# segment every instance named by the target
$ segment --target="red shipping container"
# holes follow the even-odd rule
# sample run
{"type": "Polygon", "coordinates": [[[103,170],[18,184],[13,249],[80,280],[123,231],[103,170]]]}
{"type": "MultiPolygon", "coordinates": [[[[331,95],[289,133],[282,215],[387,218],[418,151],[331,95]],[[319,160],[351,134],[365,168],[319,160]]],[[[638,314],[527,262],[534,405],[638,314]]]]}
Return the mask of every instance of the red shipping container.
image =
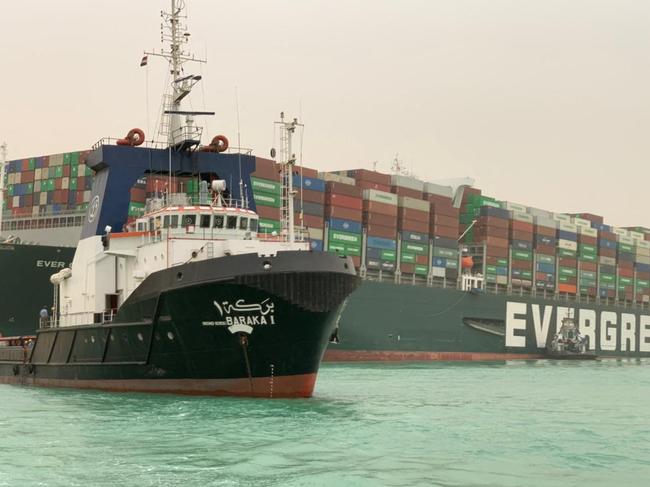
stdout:
{"type": "Polygon", "coordinates": [[[482,195],[482,191],[480,189],[471,187],[464,187],[463,191],[462,202],[463,203],[465,203],[470,195],[474,195],[478,196],[482,195]]]}
{"type": "Polygon", "coordinates": [[[387,227],[376,225],[367,225],[367,236],[373,236],[390,239],[395,239],[397,235],[397,231],[395,227],[387,227]]]}
{"type": "MultiPolygon", "coordinates": [[[[302,192],[302,197],[303,201],[308,202],[321,204],[325,204],[325,193],[323,192],[313,190],[303,189],[302,192]]],[[[298,189],[298,192],[295,197],[296,201],[300,201],[301,193],[298,189]]]]}
{"type": "Polygon", "coordinates": [[[390,186],[391,182],[391,177],[390,175],[364,169],[357,169],[348,171],[349,177],[353,177],[358,181],[364,181],[376,183],[383,185],[390,186]]]}
{"type": "Polygon", "coordinates": [[[418,199],[422,199],[423,195],[421,191],[414,190],[410,188],[408,188],[397,186],[391,186],[391,192],[399,196],[405,196],[414,198],[418,199]]]}
{"type": "Polygon", "coordinates": [[[62,178],[56,178],[54,179],[55,185],[55,190],[61,190],[62,188],[62,178]]]}
{"type": "Polygon", "coordinates": [[[541,280],[545,281],[548,279],[548,275],[547,273],[537,272],[535,275],[535,279],[537,280],[541,280]]]}
{"type": "Polygon", "coordinates": [[[429,261],[428,260],[428,255],[423,255],[417,254],[415,257],[415,263],[421,265],[427,265],[429,261]]]}
{"type": "Polygon", "coordinates": [[[604,222],[604,218],[601,216],[596,215],[588,213],[580,213],[576,215],[579,216],[577,217],[602,225],[604,222]]]}
{"type": "Polygon", "coordinates": [[[256,211],[260,218],[268,219],[273,220],[281,220],[281,212],[280,208],[276,208],[263,206],[258,206],[256,211]]]}
{"type": "Polygon", "coordinates": [[[34,181],[34,172],[33,170],[31,171],[25,171],[21,173],[21,184],[29,183],[33,183],[34,181]]]}
{"type": "Polygon", "coordinates": [[[398,220],[398,229],[401,231],[408,231],[429,234],[429,222],[424,222],[411,220],[407,220],[398,220]]]}
{"type": "Polygon", "coordinates": [[[582,244],[592,245],[596,246],[597,244],[597,240],[599,240],[595,237],[579,234],[578,237],[578,242],[582,244]]]}
{"type": "Polygon", "coordinates": [[[489,256],[500,258],[507,258],[509,254],[509,251],[507,247],[499,247],[487,245],[486,248],[486,255],[489,256]]]}
{"type": "Polygon", "coordinates": [[[130,191],[130,202],[144,203],[146,200],[146,190],[141,188],[131,188],[130,191]]]}
{"type": "Polygon", "coordinates": [[[256,171],[251,173],[251,176],[256,178],[265,179],[277,182],[281,182],[281,175],[279,169],[275,168],[270,170],[266,165],[262,168],[257,168],[256,171]]]}
{"type": "Polygon", "coordinates": [[[292,174],[299,176],[302,174],[303,179],[304,178],[318,178],[318,172],[317,170],[306,167],[294,166],[293,171],[292,169],[292,174]]]}
{"type": "Polygon", "coordinates": [[[363,200],[363,211],[366,212],[377,213],[397,217],[398,211],[398,206],[377,202],[375,201],[363,200]]]}
{"type": "Polygon", "coordinates": [[[402,263],[404,262],[400,263],[400,269],[402,273],[409,274],[413,274],[415,269],[415,264],[409,263],[402,263]]]}
{"type": "Polygon", "coordinates": [[[357,267],[357,270],[360,266],[361,262],[361,257],[359,256],[351,256],[351,258],[356,269],[357,267]]]}
{"type": "Polygon", "coordinates": [[[489,227],[501,228],[508,229],[509,227],[509,220],[491,216],[482,216],[477,219],[476,225],[483,225],[489,227]]]}
{"type": "Polygon", "coordinates": [[[611,241],[616,242],[617,240],[617,235],[612,232],[605,231],[603,230],[604,231],[599,231],[599,238],[602,239],[611,241]]]}
{"type": "Polygon", "coordinates": [[[70,177],[71,170],[71,166],[69,165],[64,165],[63,168],[62,173],[63,177],[70,177]]]}
{"type": "Polygon", "coordinates": [[[430,209],[430,213],[434,215],[450,217],[456,219],[454,220],[459,220],[459,209],[451,206],[442,205],[438,204],[432,204],[430,209]]]}
{"type": "Polygon", "coordinates": [[[650,272],[638,272],[637,270],[637,279],[648,280],[650,280],[650,272]]]}
{"type": "Polygon", "coordinates": [[[456,218],[448,216],[444,216],[439,214],[433,214],[430,220],[432,224],[436,224],[448,226],[455,226],[459,225],[459,220],[456,218]]]}
{"type": "Polygon", "coordinates": [[[579,264],[579,267],[581,270],[595,272],[597,271],[598,264],[593,262],[582,262],[582,260],[579,264]]]}
{"type": "Polygon", "coordinates": [[[434,236],[456,239],[459,237],[457,228],[453,227],[449,227],[440,225],[431,225],[430,230],[430,234],[434,236]]]}
{"type": "Polygon", "coordinates": [[[434,194],[424,193],[423,195],[423,199],[430,202],[433,205],[440,205],[442,209],[445,207],[449,207],[453,208],[452,203],[452,199],[447,197],[434,194]]]}
{"type": "Polygon", "coordinates": [[[507,239],[496,237],[490,236],[486,236],[482,241],[486,243],[489,246],[493,246],[498,247],[505,248],[507,249],[509,245],[509,240],[507,239]]]}
{"type": "Polygon", "coordinates": [[[255,171],[271,172],[272,173],[276,171],[277,167],[276,163],[272,160],[255,156],[255,171]]]}
{"type": "Polygon", "coordinates": [[[33,196],[32,194],[28,194],[23,197],[24,199],[23,207],[32,207],[33,205],[33,196]]]}
{"type": "Polygon", "coordinates": [[[398,207],[398,220],[403,219],[422,222],[428,224],[430,220],[430,216],[428,212],[402,207],[398,207]]]}
{"type": "Polygon", "coordinates": [[[634,267],[634,263],[631,261],[618,261],[618,265],[620,268],[629,269],[633,269],[634,267]]]}
{"type": "Polygon", "coordinates": [[[528,232],[516,230],[510,230],[509,234],[512,240],[519,240],[529,242],[533,242],[534,238],[533,239],[533,234],[532,232],[528,232]]]}
{"type": "Polygon", "coordinates": [[[532,270],[533,265],[532,261],[513,259],[512,262],[512,267],[513,269],[524,270],[532,270]]]}
{"type": "Polygon", "coordinates": [[[535,248],[538,254],[548,255],[555,256],[556,252],[556,248],[554,246],[550,245],[545,245],[537,244],[535,248]]]}
{"type": "Polygon", "coordinates": [[[330,206],[325,206],[325,218],[327,219],[334,218],[348,220],[358,222],[362,222],[362,211],[356,210],[340,207],[330,206]]]}
{"type": "Polygon", "coordinates": [[[362,190],[367,189],[373,189],[385,192],[390,192],[391,190],[390,185],[385,185],[373,182],[367,181],[362,181],[356,180],[356,187],[362,190]]]}
{"type": "Polygon", "coordinates": [[[553,237],[557,237],[556,236],[557,229],[555,228],[548,227],[536,225],[534,227],[534,233],[538,235],[553,237]]]}
{"type": "Polygon", "coordinates": [[[357,186],[336,182],[330,181],[326,181],[326,192],[336,194],[353,197],[354,198],[362,198],[363,190],[357,186]]]}
{"type": "Polygon", "coordinates": [[[326,193],[325,201],[326,205],[347,208],[355,210],[361,210],[363,205],[361,199],[343,195],[336,194],[326,193]]]}
{"type": "Polygon", "coordinates": [[[533,225],[532,223],[514,220],[510,220],[510,226],[511,230],[516,231],[527,232],[532,234],[533,232],[533,225]]]}
{"type": "MultiPolygon", "coordinates": [[[[324,228],[324,219],[320,217],[312,215],[303,214],[302,225],[307,228],[317,228],[319,229],[324,228]]],[[[297,225],[301,224],[300,214],[297,212],[294,216],[294,220],[297,225]]]]}
{"type": "Polygon", "coordinates": [[[390,227],[397,227],[397,218],[392,216],[375,213],[363,212],[363,223],[367,225],[369,224],[373,224],[390,227]]]}
{"type": "Polygon", "coordinates": [[[575,268],[577,265],[577,261],[576,259],[564,258],[560,258],[559,261],[559,265],[563,267],[571,267],[575,268]]]}
{"type": "Polygon", "coordinates": [[[558,287],[559,292],[565,293],[576,294],[577,288],[578,287],[574,284],[570,284],[561,283],[558,287]]]}
{"type": "Polygon", "coordinates": [[[614,249],[600,248],[598,250],[598,255],[601,256],[613,258],[616,258],[616,250],[614,249]]]}
{"type": "Polygon", "coordinates": [[[84,192],[82,191],[77,191],[75,202],[78,204],[82,204],[84,199],[84,192]]]}
{"type": "Polygon", "coordinates": [[[619,267],[618,271],[618,275],[622,277],[626,277],[630,278],[634,277],[634,273],[633,269],[624,269],[619,267]]]}

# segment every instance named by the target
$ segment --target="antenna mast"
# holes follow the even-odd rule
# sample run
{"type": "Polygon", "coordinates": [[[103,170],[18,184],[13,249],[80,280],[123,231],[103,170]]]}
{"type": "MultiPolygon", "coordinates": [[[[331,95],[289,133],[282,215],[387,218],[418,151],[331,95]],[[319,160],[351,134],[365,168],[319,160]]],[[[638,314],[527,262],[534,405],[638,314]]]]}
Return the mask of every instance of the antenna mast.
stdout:
{"type": "Polygon", "coordinates": [[[292,138],[297,127],[304,127],[304,125],[299,123],[296,117],[290,122],[286,122],[284,118],[284,111],[280,115],[280,121],[274,123],[280,126],[280,154],[282,169],[282,187],[281,230],[283,235],[286,235],[287,241],[291,243],[295,242],[294,208],[293,196],[297,193],[293,188],[293,168],[296,162],[296,157],[292,150],[292,138]]]}
{"type": "Polygon", "coordinates": [[[168,61],[172,79],[171,86],[172,94],[164,96],[163,113],[159,134],[166,137],[170,147],[184,149],[198,145],[202,134],[202,127],[195,126],[193,116],[198,115],[213,115],[215,112],[200,112],[183,110],[181,102],[201,79],[201,75],[184,75],[183,64],[188,61],[206,63],[206,60],[198,59],[187,50],[190,34],[187,27],[184,23],[188,16],[183,13],[186,7],[185,0],[171,0],[171,12],[162,11],[161,40],[163,47],[160,51],[145,52],[145,55],[162,57],[168,61]]]}
{"type": "Polygon", "coordinates": [[[2,231],[2,226],[4,209],[5,187],[5,183],[7,152],[7,143],[3,141],[3,143],[0,147],[0,234],[2,231]]]}

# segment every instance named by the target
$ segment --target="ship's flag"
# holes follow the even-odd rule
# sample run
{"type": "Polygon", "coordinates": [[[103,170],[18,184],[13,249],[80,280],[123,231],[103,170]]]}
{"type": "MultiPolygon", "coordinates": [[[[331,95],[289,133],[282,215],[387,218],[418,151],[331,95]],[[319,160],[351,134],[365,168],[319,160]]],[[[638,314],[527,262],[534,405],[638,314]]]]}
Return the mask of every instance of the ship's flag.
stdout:
{"type": "Polygon", "coordinates": [[[140,67],[145,66],[146,66],[148,61],[148,57],[146,54],[142,59],[140,63],[140,67]]]}

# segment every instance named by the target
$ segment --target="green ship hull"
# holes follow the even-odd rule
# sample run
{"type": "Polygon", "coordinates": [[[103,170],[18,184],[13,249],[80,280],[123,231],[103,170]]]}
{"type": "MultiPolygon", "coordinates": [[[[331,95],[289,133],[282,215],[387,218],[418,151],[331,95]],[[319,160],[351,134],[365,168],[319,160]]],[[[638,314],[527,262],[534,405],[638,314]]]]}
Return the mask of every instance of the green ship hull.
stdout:
{"type": "Polygon", "coordinates": [[[541,358],[545,356],[547,340],[552,339],[561,320],[569,314],[577,319],[581,332],[589,337],[590,349],[600,357],[650,357],[650,310],[589,302],[580,302],[507,294],[488,294],[414,285],[400,285],[392,283],[366,281],[349,297],[338,324],[338,343],[330,344],[325,360],[332,361],[487,360],[541,358]]]}

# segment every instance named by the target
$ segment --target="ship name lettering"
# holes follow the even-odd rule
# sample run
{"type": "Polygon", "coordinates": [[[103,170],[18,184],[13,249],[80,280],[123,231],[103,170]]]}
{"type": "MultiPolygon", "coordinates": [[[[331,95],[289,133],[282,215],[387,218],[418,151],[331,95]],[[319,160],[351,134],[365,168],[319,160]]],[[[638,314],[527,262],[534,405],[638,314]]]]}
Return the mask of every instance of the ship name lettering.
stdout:
{"type": "Polygon", "coordinates": [[[633,313],[607,310],[598,311],[590,308],[573,308],[512,301],[507,301],[506,306],[505,333],[505,347],[544,349],[549,338],[553,336],[561,326],[562,319],[568,316],[575,318],[581,333],[589,338],[589,350],[600,352],[650,352],[650,315],[646,314],[637,315],[633,313]]]}
{"type": "Polygon", "coordinates": [[[236,325],[246,325],[250,326],[257,325],[265,325],[274,324],[274,317],[271,315],[267,321],[267,317],[263,316],[256,315],[254,316],[229,316],[225,317],[226,323],[227,326],[236,325]]]}
{"type": "Polygon", "coordinates": [[[55,261],[37,260],[36,265],[37,267],[56,268],[64,268],[65,266],[65,262],[55,261]]]}

